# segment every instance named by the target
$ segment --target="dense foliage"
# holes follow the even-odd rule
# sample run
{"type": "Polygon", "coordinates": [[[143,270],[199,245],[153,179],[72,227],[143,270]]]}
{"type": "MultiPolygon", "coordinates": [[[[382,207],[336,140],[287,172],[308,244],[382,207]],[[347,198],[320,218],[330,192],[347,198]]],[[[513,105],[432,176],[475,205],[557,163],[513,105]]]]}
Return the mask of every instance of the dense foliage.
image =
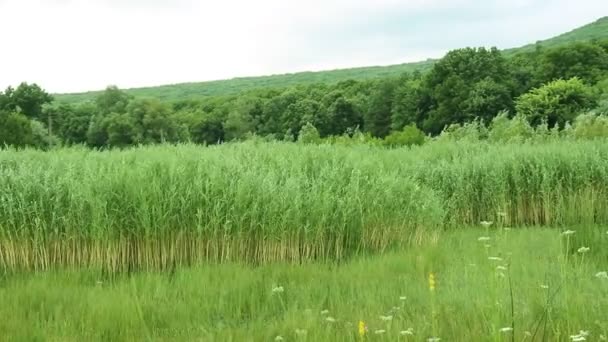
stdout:
{"type": "Polygon", "coordinates": [[[405,73],[400,76],[361,81],[350,80],[332,84],[319,83],[279,89],[260,89],[231,96],[209,97],[197,100],[166,102],[153,98],[136,98],[115,87],[109,87],[92,102],[71,105],[57,102],[50,104],[52,97],[36,85],[21,84],[17,89],[9,88],[0,95],[0,144],[19,146],[32,145],[42,147],[60,144],[85,144],[95,148],[122,147],[144,144],[187,142],[210,144],[261,137],[267,140],[304,141],[318,141],[315,137],[298,138],[301,131],[334,142],[342,142],[340,136],[351,137],[361,134],[365,140],[390,146],[420,144],[425,141],[420,137],[414,139],[419,128],[426,135],[437,135],[451,126],[477,122],[481,125],[489,125],[500,112],[507,117],[524,116],[533,127],[546,124],[549,130],[556,125],[561,129],[573,123],[578,115],[591,112],[601,116],[608,96],[608,41],[575,42],[550,49],[541,49],[507,58],[497,49],[467,48],[451,51],[426,73],[405,73]]]}
{"type": "Polygon", "coordinates": [[[36,85],[21,84],[16,90],[10,88],[0,95],[0,119],[3,124],[0,133],[0,142],[13,146],[64,144],[86,144],[93,147],[123,147],[132,145],[168,142],[192,142],[206,144],[247,139],[255,135],[271,139],[295,141],[303,128],[316,130],[321,138],[344,135],[351,136],[360,131],[368,136],[382,139],[391,135],[387,145],[395,145],[395,137],[404,127],[417,126],[427,134],[436,135],[451,125],[469,123],[476,120],[487,125],[501,112],[524,115],[533,127],[546,123],[551,128],[556,125],[562,128],[581,114],[597,108],[606,94],[606,80],[608,76],[608,43],[587,42],[521,55],[506,60],[497,49],[461,49],[450,52],[427,73],[404,74],[400,76],[368,81],[347,81],[332,85],[322,84],[302,85],[284,89],[258,90],[231,96],[167,103],[151,98],[135,98],[114,87],[110,87],[96,98],[95,102],[76,105],[57,103],[50,105],[51,97],[36,85]],[[28,125],[28,120],[35,121],[36,125],[28,125]]]}

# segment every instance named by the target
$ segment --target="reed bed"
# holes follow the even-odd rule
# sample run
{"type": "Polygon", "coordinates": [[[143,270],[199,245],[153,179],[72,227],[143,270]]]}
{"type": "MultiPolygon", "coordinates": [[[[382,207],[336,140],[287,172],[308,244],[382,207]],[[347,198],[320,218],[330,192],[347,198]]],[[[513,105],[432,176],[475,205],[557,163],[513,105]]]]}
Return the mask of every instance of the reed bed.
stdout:
{"type": "Polygon", "coordinates": [[[82,148],[59,149],[52,152],[0,150],[0,270],[40,270],[81,267],[100,268],[112,271],[166,269],[205,262],[247,262],[256,264],[274,261],[304,262],[309,260],[340,261],[354,254],[379,252],[436,238],[439,230],[488,220],[503,225],[531,225],[608,224],[608,141],[557,141],[531,144],[450,143],[436,142],[418,148],[389,150],[370,146],[301,145],[282,143],[242,143],[211,147],[189,145],[142,147],[121,151],[93,151],[82,148]]]}

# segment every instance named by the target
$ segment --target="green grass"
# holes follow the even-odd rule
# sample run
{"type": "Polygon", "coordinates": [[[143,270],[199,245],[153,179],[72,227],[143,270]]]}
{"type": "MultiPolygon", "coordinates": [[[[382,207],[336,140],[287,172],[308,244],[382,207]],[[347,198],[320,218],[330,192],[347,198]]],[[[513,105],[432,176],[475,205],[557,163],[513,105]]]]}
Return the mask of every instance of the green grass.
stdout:
{"type": "Polygon", "coordinates": [[[608,224],[608,140],[584,141],[557,140],[540,143],[456,143],[434,142],[415,148],[389,149],[367,146],[302,145],[285,143],[240,143],[209,147],[191,145],[142,147],[123,151],[91,151],[84,148],[61,149],[49,152],[6,150],[0,154],[0,270],[44,270],[59,267],[94,267],[118,271],[166,269],[206,262],[244,261],[255,264],[274,261],[343,260],[360,253],[379,252],[420,243],[435,236],[438,231],[487,220],[512,225],[531,225],[608,224]]]}
{"type": "Polygon", "coordinates": [[[511,341],[511,333],[516,341],[567,341],[581,330],[589,331],[588,341],[599,341],[601,335],[608,336],[608,280],[595,277],[596,273],[608,270],[608,234],[606,227],[578,226],[569,240],[560,234],[561,229],[509,229],[495,225],[488,228],[469,228],[444,232],[437,241],[380,256],[362,256],[342,265],[309,263],[298,265],[275,263],[251,268],[238,264],[210,265],[177,270],[173,273],[144,273],[111,277],[94,271],[47,272],[0,277],[0,339],[11,341],[130,341],[137,340],[170,341],[272,341],[279,335],[286,341],[358,341],[357,325],[361,319],[368,327],[367,341],[424,341],[433,335],[445,341],[511,341]],[[437,284],[434,293],[429,290],[428,277],[432,271],[436,276],[437,284]],[[581,246],[590,246],[590,251],[584,255],[575,252],[581,246]],[[402,336],[399,332],[412,328],[414,336],[402,336]],[[284,292],[272,292],[277,286],[283,286],[284,292]],[[477,241],[480,236],[488,236],[490,241],[477,241]],[[514,327],[513,332],[500,332],[506,327],[514,327]],[[381,316],[393,316],[391,321],[382,320],[381,316]],[[295,330],[306,331],[306,335],[297,335],[295,330]],[[376,330],[385,330],[385,334],[375,335],[376,330]],[[498,262],[487,257],[502,257],[498,262]],[[512,285],[512,310],[509,279],[512,285]],[[568,245],[572,253],[565,253],[568,245]]]}
{"type": "MultiPolygon", "coordinates": [[[[335,83],[349,79],[361,80],[400,75],[405,72],[426,71],[430,69],[436,60],[430,60],[425,61],[385,66],[377,66],[314,72],[302,72],[290,74],[239,78],[204,82],[164,85],[155,87],[135,88],[126,90],[130,95],[145,97],[152,97],[168,101],[192,99],[209,96],[233,95],[252,90],[264,88],[282,88],[301,84],[324,83],[335,83]]],[[[561,35],[539,42],[543,47],[553,47],[577,41],[586,41],[594,39],[603,39],[608,38],[608,17],[604,17],[594,22],[561,35]]],[[[90,92],[70,94],[59,94],[55,95],[57,101],[65,103],[79,103],[93,100],[101,91],[90,91],[90,92]]],[[[535,43],[521,47],[505,50],[506,55],[511,55],[522,52],[529,52],[535,50],[535,43]]]]}
{"type": "Polygon", "coordinates": [[[600,273],[608,271],[608,140],[579,141],[558,137],[524,143],[454,142],[436,140],[419,147],[392,149],[362,145],[346,146],[248,142],[205,147],[190,145],[140,147],[126,150],[97,151],[75,147],[48,151],[4,149],[0,155],[0,340],[17,341],[175,341],[274,341],[279,335],[286,341],[423,341],[436,336],[445,341],[567,341],[582,330],[589,332],[588,341],[608,336],[608,281],[600,273]],[[369,328],[363,340],[358,334],[359,320],[369,328]],[[430,291],[429,274],[435,275],[436,287],[430,291]],[[483,228],[480,221],[493,221],[483,228]],[[571,236],[561,232],[575,230],[571,236]]]}

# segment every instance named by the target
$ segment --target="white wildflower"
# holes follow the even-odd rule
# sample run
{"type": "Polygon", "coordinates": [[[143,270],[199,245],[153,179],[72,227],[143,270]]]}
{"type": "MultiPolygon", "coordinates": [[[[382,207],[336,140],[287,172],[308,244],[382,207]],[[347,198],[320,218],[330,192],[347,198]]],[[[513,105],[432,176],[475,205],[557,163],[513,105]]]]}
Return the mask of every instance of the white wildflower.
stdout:
{"type": "Polygon", "coordinates": [[[427,339],[427,342],[439,342],[441,339],[437,337],[431,337],[427,339]]]}
{"type": "Polygon", "coordinates": [[[492,256],[493,257],[488,257],[488,260],[496,261],[500,261],[504,260],[500,257],[496,257],[492,256]]]}
{"type": "Polygon", "coordinates": [[[480,223],[483,227],[487,227],[486,228],[491,226],[494,223],[491,221],[481,221],[480,223]]]}
{"type": "Polygon", "coordinates": [[[404,301],[408,298],[405,296],[401,296],[398,298],[402,301],[404,301]]]}
{"type": "Polygon", "coordinates": [[[491,238],[486,236],[482,236],[478,238],[478,241],[487,241],[491,240],[491,238]]]}
{"type": "Polygon", "coordinates": [[[573,342],[577,342],[586,341],[586,337],[589,335],[589,331],[580,330],[578,334],[576,335],[571,335],[570,338],[573,342]]]}
{"type": "Polygon", "coordinates": [[[273,287],[272,290],[273,293],[283,293],[284,291],[284,290],[283,286],[275,286],[277,287],[273,287]]]}
{"type": "Polygon", "coordinates": [[[392,315],[387,315],[389,316],[380,316],[380,319],[383,321],[390,321],[394,318],[393,317],[392,315]]]}
{"type": "Polygon", "coordinates": [[[595,274],[595,278],[596,277],[600,279],[604,279],[608,280],[608,272],[604,271],[603,272],[599,272],[595,274]]]}
{"type": "Polygon", "coordinates": [[[496,267],[496,270],[501,271],[506,271],[507,269],[507,267],[500,265],[496,267]]]}
{"type": "Polygon", "coordinates": [[[513,330],[513,328],[511,327],[503,327],[505,328],[501,328],[500,331],[500,332],[505,333],[514,331],[513,330]]]}
{"type": "Polygon", "coordinates": [[[307,334],[307,330],[303,329],[296,329],[295,332],[296,335],[301,336],[305,336],[307,334]]]}
{"type": "Polygon", "coordinates": [[[275,341],[282,341],[285,339],[281,336],[279,335],[275,337],[275,341]]]}
{"type": "Polygon", "coordinates": [[[383,329],[378,329],[380,330],[376,330],[375,329],[374,334],[381,335],[379,334],[383,334],[387,331],[383,329]]]}
{"type": "Polygon", "coordinates": [[[327,315],[329,312],[329,310],[325,310],[327,309],[323,310],[319,313],[322,315],[327,315]]]}
{"type": "Polygon", "coordinates": [[[577,251],[582,254],[586,253],[591,250],[590,249],[589,247],[580,247],[577,251]]]}
{"type": "Polygon", "coordinates": [[[404,336],[409,335],[414,335],[413,328],[412,329],[411,327],[406,330],[400,331],[400,335],[404,336]]]}
{"type": "Polygon", "coordinates": [[[325,320],[330,323],[332,323],[336,322],[336,319],[330,316],[331,317],[327,317],[325,320]]]}
{"type": "Polygon", "coordinates": [[[540,287],[543,289],[549,289],[549,286],[545,284],[541,284],[540,287]]]}
{"type": "Polygon", "coordinates": [[[571,230],[567,230],[563,232],[562,231],[561,235],[566,236],[572,235],[577,231],[571,230]]]}

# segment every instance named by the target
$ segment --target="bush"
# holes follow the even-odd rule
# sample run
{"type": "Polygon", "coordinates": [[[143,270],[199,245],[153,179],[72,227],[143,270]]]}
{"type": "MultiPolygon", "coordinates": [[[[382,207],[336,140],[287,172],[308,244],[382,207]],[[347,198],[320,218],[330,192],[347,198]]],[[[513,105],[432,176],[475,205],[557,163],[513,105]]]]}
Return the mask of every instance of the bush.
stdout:
{"type": "Polygon", "coordinates": [[[49,135],[48,128],[42,123],[38,121],[33,120],[30,122],[32,133],[32,144],[36,147],[44,149],[54,146],[60,145],[60,140],[57,136],[53,135],[49,135]]]}
{"type": "Polygon", "coordinates": [[[309,122],[303,126],[302,127],[299,133],[298,138],[298,142],[306,144],[319,144],[321,141],[320,135],[318,131],[315,126],[309,122]]]}
{"type": "Polygon", "coordinates": [[[386,137],[384,141],[386,146],[395,147],[404,146],[423,145],[425,141],[425,137],[424,133],[413,124],[406,126],[401,131],[393,132],[386,137]]]}
{"type": "Polygon", "coordinates": [[[479,120],[474,120],[474,121],[462,124],[452,124],[444,128],[444,129],[438,138],[438,140],[460,141],[477,141],[485,139],[488,135],[488,131],[484,124],[479,120]]]}
{"type": "MultiPolygon", "coordinates": [[[[498,114],[492,121],[490,126],[490,130],[488,134],[490,140],[496,142],[517,141],[521,141],[529,139],[534,135],[535,131],[530,125],[526,117],[520,114],[518,114],[510,120],[508,116],[508,112],[504,111],[498,114]]],[[[546,125],[539,125],[539,127],[546,128],[546,125]]]]}
{"type": "Polygon", "coordinates": [[[573,126],[572,133],[575,138],[582,139],[604,138],[608,137],[608,117],[604,115],[597,114],[594,112],[590,112],[588,113],[579,115],[576,119],[573,126]]]}
{"type": "Polygon", "coordinates": [[[556,125],[563,127],[567,121],[573,121],[578,114],[595,106],[595,96],[589,87],[577,78],[572,78],[568,80],[557,80],[532,90],[528,93],[521,96],[516,100],[516,109],[517,113],[526,116],[533,126],[539,125],[545,120],[551,128],[556,125]]]}

